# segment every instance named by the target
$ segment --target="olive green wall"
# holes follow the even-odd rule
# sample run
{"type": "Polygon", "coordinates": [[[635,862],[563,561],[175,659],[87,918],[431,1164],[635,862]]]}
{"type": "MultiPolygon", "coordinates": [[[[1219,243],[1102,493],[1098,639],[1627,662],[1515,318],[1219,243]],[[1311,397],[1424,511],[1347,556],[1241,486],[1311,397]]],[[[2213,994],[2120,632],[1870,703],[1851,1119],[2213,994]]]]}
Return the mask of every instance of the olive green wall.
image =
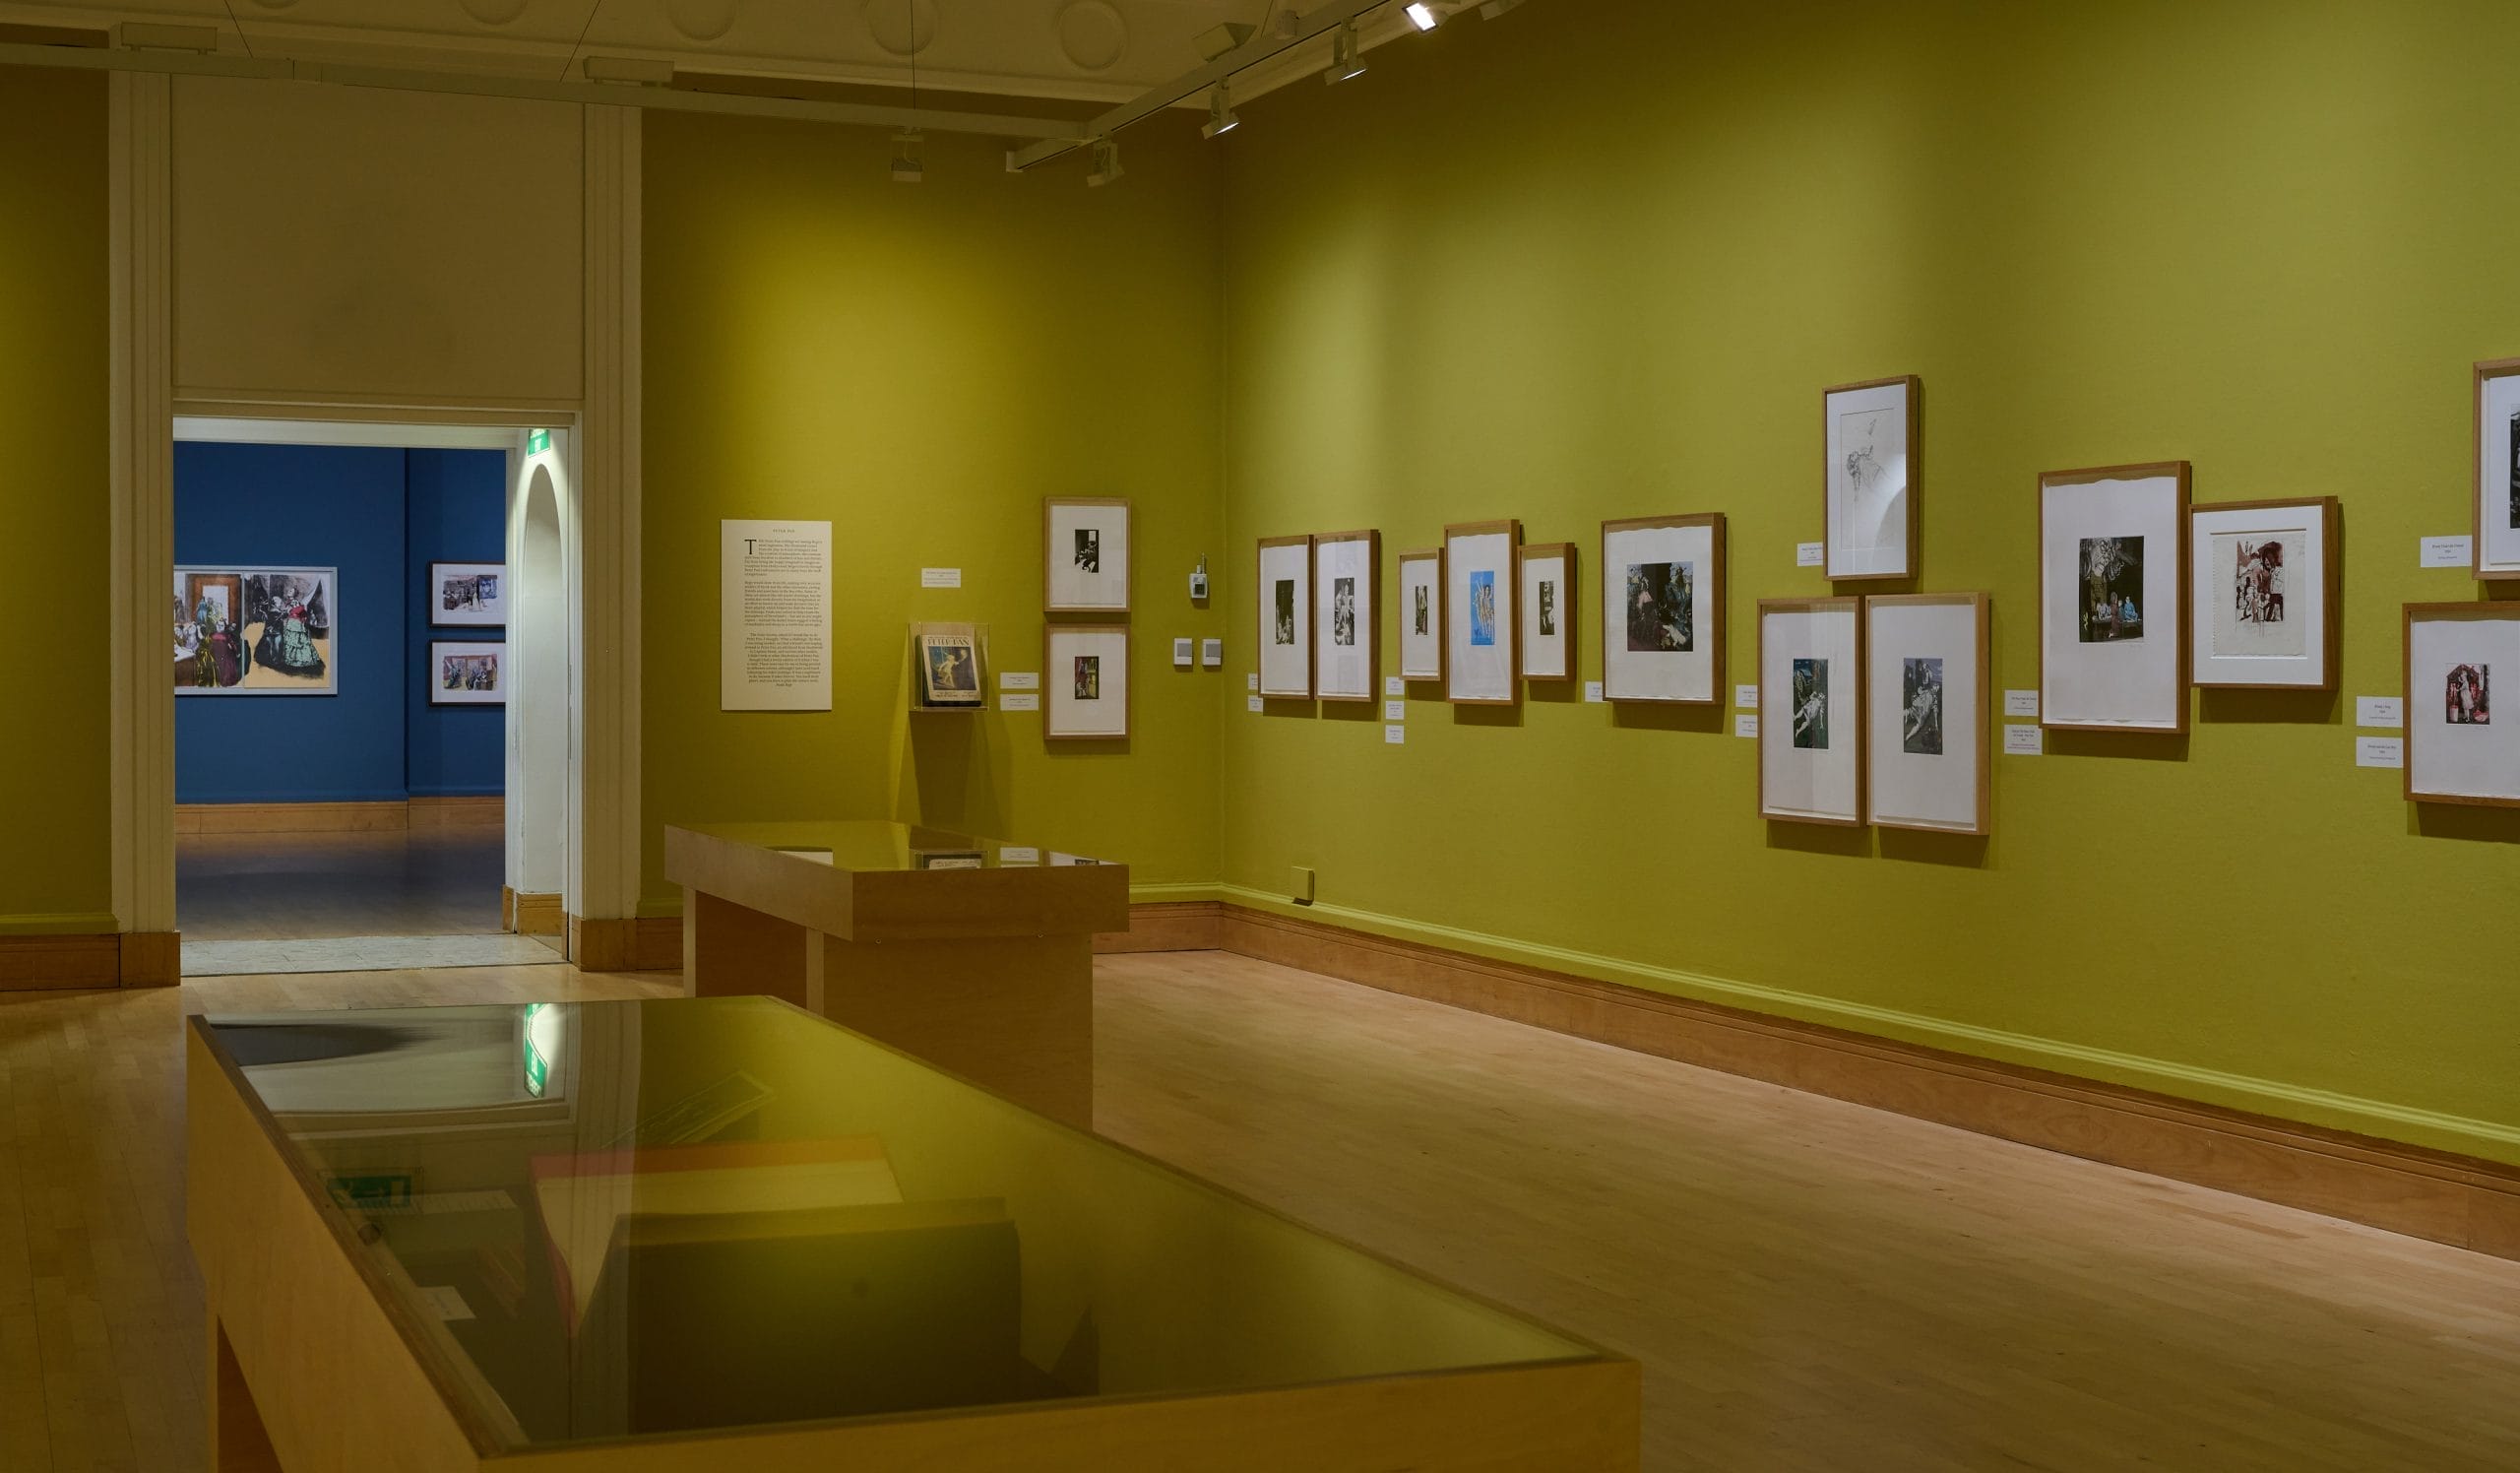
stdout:
{"type": "MultiPolygon", "coordinates": [[[[2401,603],[2478,597],[2465,573],[2416,570],[2416,539],[2469,528],[2468,365],[2520,351],[2520,200],[2507,156],[2520,108],[2497,34],[2507,2],[1701,4],[1553,0],[1375,50],[1363,80],[1272,95],[1227,144],[1228,466],[1234,684],[1224,705],[1224,877],[1243,899],[1283,893],[1289,865],[1315,865],[1326,918],[1644,986],[2520,1161],[2520,972],[2502,924],[2520,882],[2520,814],[2406,805],[2396,773],[2354,768],[2353,696],[2398,690],[2401,603]],[[1755,815],[1754,750],[1723,715],[1659,720],[1537,692],[1512,716],[1455,711],[1413,687],[1405,746],[1385,746],[1377,712],[1243,711],[1255,538],[1374,525],[1392,551],[1434,543],[1445,521],[1521,517],[1527,540],[1577,542],[1589,595],[1603,518],[1677,512],[1730,514],[1732,678],[1753,679],[1756,600],[1828,592],[1794,544],[1818,538],[1822,386],[1900,372],[1923,376],[1922,588],[1992,593],[1996,689],[2037,685],[2035,476],[2044,469],[2188,458],[2200,502],[2326,493],[2344,498],[2347,551],[2342,697],[2207,696],[2188,739],[2051,736],[2044,758],[1996,757],[1990,842],[1764,824],[1755,815]]],[[[1582,663],[1599,677],[1599,607],[1588,598],[1582,663]]]]}
{"type": "Polygon", "coordinates": [[[800,124],[650,114],[645,131],[644,893],[651,913],[677,906],[660,870],[663,824],[794,816],[900,816],[1129,862],[1140,890],[1216,877],[1216,672],[1174,672],[1170,639],[1219,632],[1221,615],[1190,606],[1186,578],[1200,556],[1222,554],[1218,463],[1221,346],[1217,171],[1192,129],[1133,136],[1124,183],[1089,190],[1074,166],[1010,177],[997,144],[931,135],[922,185],[892,183],[884,134],[800,124]],[[1133,738],[1050,749],[1039,714],[909,715],[911,619],[971,619],[990,624],[991,685],[998,671],[1042,671],[1042,497],[1118,494],[1134,499],[1133,738]],[[724,518],[811,518],[835,522],[836,710],[825,715],[719,711],[719,524],[724,518]],[[924,566],[960,566],[961,591],[921,590],[924,566]]]}
{"type": "Polygon", "coordinates": [[[9,628],[10,671],[0,716],[0,930],[113,930],[109,871],[107,547],[108,408],[108,224],[105,83],[100,75],[0,67],[0,544],[18,569],[9,628]]]}

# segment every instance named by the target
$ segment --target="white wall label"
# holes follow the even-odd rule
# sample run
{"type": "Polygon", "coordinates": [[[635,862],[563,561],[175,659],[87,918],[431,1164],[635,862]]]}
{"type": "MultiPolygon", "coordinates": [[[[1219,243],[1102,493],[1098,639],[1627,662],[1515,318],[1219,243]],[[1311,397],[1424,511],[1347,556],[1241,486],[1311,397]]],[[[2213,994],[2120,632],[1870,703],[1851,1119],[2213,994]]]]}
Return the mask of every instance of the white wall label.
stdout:
{"type": "Polygon", "coordinates": [[[1001,690],[1039,690],[1039,672],[1002,672],[999,677],[1001,690]]]}
{"type": "Polygon", "coordinates": [[[2363,728],[2394,730],[2403,728],[2402,697],[2383,697],[2363,696],[2357,699],[2357,725],[2363,728]]]}
{"type": "Polygon", "coordinates": [[[2008,717],[2036,719],[2040,711],[2040,691],[2036,689],[2005,689],[2004,694],[2004,705],[2003,714],[2008,717]]]}
{"type": "Polygon", "coordinates": [[[1397,675],[1387,675],[1384,679],[1384,695],[1391,697],[1402,697],[1406,695],[1406,683],[1404,677],[1397,675]]]}
{"type": "Polygon", "coordinates": [[[1221,638],[1207,638],[1202,641],[1202,664],[1207,668],[1221,668],[1223,661],[1223,642],[1221,638]]]}
{"type": "Polygon", "coordinates": [[[1796,565],[1803,567],[1815,567],[1823,565],[1825,558],[1825,544],[1818,542],[1796,544],[1796,565]]]}
{"type": "Polygon", "coordinates": [[[921,568],[920,587],[931,589],[959,589],[962,585],[962,570],[958,568],[921,568]]]}
{"type": "Polygon", "coordinates": [[[1384,705],[1384,718],[1386,722],[1401,722],[1406,719],[1407,711],[1406,701],[1401,700],[1385,700],[1384,705]]]}
{"type": "Polygon", "coordinates": [[[1006,712],[1031,712],[1040,710],[1040,695],[1032,693],[1021,694],[1001,693],[1000,710],[1006,712]]]}
{"type": "Polygon", "coordinates": [[[1257,691],[1259,687],[1259,675],[1255,672],[1246,674],[1246,689],[1250,691],[1257,691]]]}
{"type": "Polygon", "coordinates": [[[1759,734],[1759,717],[1754,714],[1736,714],[1733,719],[1734,734],[1737,737],[1756,738],[1759,734]]]}
{"type": "Polygon", "coordinates": [[[1002,846],[998,852],[998,859],[1001,866],[1039,865],[1040,859],[1039,848],[1028,847],[1002,846]]]}
{"type": "Polygon", "coordinates": [[[1385,726],[1384,738],[1386,744],[1396,745],[1405,743],[1405,727],[1396,725],[1385,726]]]}
{"type": "Polygon", "coordinates": [[[1188,668],[1193,664],[1194,654],[1194,638],[1184,637],[1173,640],[1173,663],[1176,667],[1188,668]]]}
{"type": "Polygon", "coordinates": [[[1261,696],[1254,694],[1246,696],[1246,710],[1251,713],[1260,713],[1264,711],[1264,702],[1261,696]]]}
{"type": "Polygon", "coordinates": [[[828,711],[832,709],[832,522],[722,521],[722,709],[727,711],[828,711]]]}
{"type": "Polygon", "coordinates": [[[2004,726],[2004,751],[2009,755],[2042,755],[2044,750],[2044,730],[2038,726],[2013,724],[2004,726]]]}
{"type": "Polygon", "coordinates": [[[1604,681],[1587,681],[1584,688],[1584,700],[1590,703],[1605,703],[1604,681]]]}
{"type": "Polygon", "coordinates": [[[2404,767],[2404,741],[2402,737],[2365,737],[2357,738],[2356,751],[2356,763],[2357,767],[2398,769],[2404,767]]]}
{"type": "Polygon", "coordinates": [[[1754,711],[1760,708],[1760,687],[1755,684],[1736,684],[1733,703],[1736,708],[1746,711],[1754,711]]]}
{"type": "Polygon", "coordinates": [[[2420,568],[2470,568],[2473,564],[2472,536],[2427,537],[2420,540],[2420,568]]]}

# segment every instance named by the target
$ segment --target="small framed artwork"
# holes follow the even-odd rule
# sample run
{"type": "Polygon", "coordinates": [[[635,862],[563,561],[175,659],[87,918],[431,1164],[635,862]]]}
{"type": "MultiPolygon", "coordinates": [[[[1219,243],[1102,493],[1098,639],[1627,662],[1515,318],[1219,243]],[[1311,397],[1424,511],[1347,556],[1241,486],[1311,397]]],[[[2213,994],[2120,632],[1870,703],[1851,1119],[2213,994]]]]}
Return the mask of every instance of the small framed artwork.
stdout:
{"type": "Polygon", "coordinates": [[[1130,631],[1126,625],[1051,625],[1046,628],[1043,672],[1045,737],[1055,740],[1123,738],[1129,735],[1130,696],[1129,679],[1130,631]]]}
{"type": "Polygon", "coordinates": [[[1864,823],[1861,599],[1840,598],[1760,602],[1759,662],[1763,697],[1758,742],[1760,813],[1767,819],[1856,827],[1864,823]]]}
{"type": "Polygon", "coordinates": [[[1125,498],[1045,498],[1044,609],[1052,613],[1127,613],[1130,608],[1130,501],[1125,498]]]}
{"type": "Polygon", "coordinates": [[[1265,697],[1307,700],[1313,695],[1312,645],[1313,538],[1307,536],[1262,539],[1258,545],[1258,636],[1260,690],[1265,697]]]}
{"type": "Polygon", "coordinates": [[[2475,416],[2476,497],[2472,547],[2473,575],[2480,580],[2520,579],[2520,357],[2476,362],[2473,369],[2475,416]]]}
{"type": "Polygon", "coordinates": [[[1444,665],[1447,700],[1459,704],[1512,705],[1519,700],[1516,599],[1517,557],[1522,533],[1518,520],[1448,525],[1444,531],[1443,585],[1444,665]]]}
{"type": "Polygon", "coordinates": [[[2041,726],[2050,730],[2180,733],[2188,731],[2187,532],[2190,469],[2184,461],[2045,473],[2040,478],[2041,726]]]}
{"type": "Polygon", "coordinates": [[[1602,524],[1603,672],[1605,700],[1713,705],[1721,700],[1724,679],[1725,520],[1722,514],[1610,520],[1602,524]]]}
{"type": "Polygon", "coordinates": [[[1577,608],[1575,601],[1576,549],[1571,543],[1526,545],[1517,551],[1517,564],[1523,622],[1519,640],[1522,677],[1528,680],[1570,680],[1575,678],[1577,659],[1577,608]]]}
{"type": "Polygon", "coordinates": [[[985,707],[985,648],[980,626],[965,623],[921,623],[913,625],[913,646],[919,696],[913,709],[977,711],[985,707]]]}
{"type": "Polygon", "coordinates": [[[2504,686],[2520,676],[2520,605],[2489,603],[2410,604],[2404,608],[2405,796],[2412,801],[2520,806],[2520,713],[2505,711],[2497,724],[2493,707],[2499,680],[2504,686]]]}
{"type": "Polygon", "coordinates": [[[430,645],[430,704],[434,706],[471,705],[502,705],[505,701],[505,645],[500,642],[461,642],[439,641],[430,645]]]}
{"type": "Polygon", "coordinates": [[[505,566],[501,563],[431,562],[429,580],[429,622],[440,627],[502,626],[508,622],[508,591],[505,566]]]}
{"type": "Polygon", "coordinates": [[[1842,385],[1824,390],[1825,481],[1824,558],[1826,575],[1833,580],[1908,578],[1916,575],[1921,471],[1921,379],[1912,375],[1842,385]]]}
{"type": "Polygon", "coordinates": [[[1869,822],[1877,826],[1984,836],[1989,829],[1989,600],[1984,593],[1873,596],[1865,600],[1867,799],[1869,822]]]}
{"type": "Polygon", "coordinates": [[[1379,535],[1374,530],[1314,536],[1313,572],[1314,695],[1323,701],[1370,701],[1378,698],[1378,637],[1375,624],[1379,564],[1379,535]]]}
{"type": "Polygon", "coordinates": [[[2334,691],[2341,648],[2339,504],[2334,497],[2194,505],[2189,514],[2191,682],[2196,686],[2334,691]]]}
{"type": "Polygon", "coordinates": [[[1400,638],[1400,674],[1407,680],[1441,680],[1444,672],[1441,617],[1442,554],[1440,548],[1406,551],[1398,554],[1400,638]]]}

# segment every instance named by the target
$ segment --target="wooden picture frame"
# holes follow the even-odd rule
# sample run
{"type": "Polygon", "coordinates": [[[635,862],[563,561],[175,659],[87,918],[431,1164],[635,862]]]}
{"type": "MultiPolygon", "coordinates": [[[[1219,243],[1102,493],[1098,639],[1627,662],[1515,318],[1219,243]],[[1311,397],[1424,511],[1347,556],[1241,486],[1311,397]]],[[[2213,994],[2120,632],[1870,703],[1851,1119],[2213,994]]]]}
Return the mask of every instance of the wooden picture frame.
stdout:
{"type": "Polygon", "coordinates": [[[1044,627],[1042,712],[1044,739],[1054,741],[1127,740],[1133,725],[1133,683],[1130,668],[1133,651],[1130,626],[1125,623],[1051,623],[1044,627]],[[1099,703],[1108,700],[1112,672],[1118,673],[1117,727],[1083,728],[1062,720],[1062,716],[1087,699],[1099,703]],[[1082,657],[1095,658],[1095,693],[1090,697],[1081,695],[1080,672],[1073,662],[1082,657]]]}
{"type": "Polygon", "coordinates": [[[2341,503],[2334,495],[2199,504],[2188,508],[2189,683],[2196,688],[2333,691],[2338,688],[2342,646],[2341,570],[2341,503]],[[2218,652],[2226,596],[2233,592],[2205,539],[2246,533],[2253,542],[2295,531],[2304,534],[2292,576],[2265,588],[2282,571],[2257,573],[2262,590],[2254,602],[2263,604],[2271,597],[2278,617],[2319,626],[2314,637],[2304,630],[2301,656],[2218,652]],[[2305,585],[2316,595],[2316,604],[2293,608],[2305,585]],[[2305,674],[2309,678],[2276,678],[2288,674],[2305,674]]]}
{"type": "Polygon", "coordinates": [[[1313,538],[1307,534],[1258,540],[1255,562],[1256,636],[1255,657],[1262,696],[1273,699],[1313,699],[1314,688],[1312,617],[1313,600],[1313,538]],[[1299,559],[1286,555],[1294,548],[1302,551],[1299,559]]]}
{"type": "Polygon", "coordinates": [[[1314,535],[1312,542],[1313,598],[1314,602],[1312,678],[1314,697],[1322,701],[1371,702],[1379,698],[1379,636],[1380,544],[1378,530],[1314,535]],[[1344,578],[1354,581],[1348,616],[1349,643],[1341,645],[1337,585],[1344,578]]]}
{"type": "Polygon", "coordinates": [[[2520,682],[2520,602],[2413,603],[2403,607],[2402,649],[2403,664],[2402,706],[2405,736],[2403,792],[2408,801],[2520,808],[2520,710],[2514,710],[2499,723],[2492,721],[2490,666],[2501,663],[2507,670],[2505,695],[2520,682]],[[2465,626],[2494,623],[2491,646],[2481,645],[2475,636],[2435,637],[2429,626],[2465,626]],[[2464,698],[2460,693],[2461,672],[2475,672],[2464,698]],[[2472,710],[2464,719],[2458,713],[2463,700],[2472,710]]]}
{"type": "Polygon", "coordinates": [[[2520,579],[2520,356],[2479,361],[2472,366],[2472,454],[2475,473],[2475,491],[2472,508],[2472,575],[2483,582],[2520,579]]]}
{"type": "MultiPolygon", "coordinates": [[[[2188,513],[2191,502],[2191,464],[2181,460],[2041,473],[2039,477],[2040,725],[2044,730],[2186,735],[2190,725],[2188,513]],[[2078,544],[2165,539],[2174,551],[2166,569],[2146,546],[2136,564],[2136,633],[2097,639],[2077,622],[2085,580],[2079,561],[2060,584],[2050,541],[2060,530],[2078,544]],[[2158,613],[2167,608],[2173,620],[2168,657],[2149,647],[2140,661],[2110,662],[2137,669],[2103,668],[2094,681],[2095,658],[2083,654],[2071,663],[2058,652],[2096,644],[2123,649],[2154,634],[2158,613]],[[2129,505],[2099,513],[2086,512],[2080,503],[2103,487],[2138,487],[2164,480],[2170,485],[2120,491],[2129,505]],[[2104,685],[2104,690],[2059,702],[2055,683],[2067,676],[2104,685]],[[2061,716],[2058,710],[2134,709],[2141,704],[2152,718],[2061,716]],[[2085,526],[2123,526],[2141,520],[2143,532],[2084,536],[2085,526]],[[2062,641],[2059,628],[2074,626],[2075,640],[2062,641]]],[[[2106,602],[2117,575],[2111,575],[2095,596],[2106,602]]],[[[2112,613],[2111,626],[2122,630],[2127,620],[2112,613]]]]}
{"type": "Polygon", "coordinates": [[[1397,554],[1398,585],[1395,602],[1398,607],[1399,647],[1399,673],[1405,682],[1442,681],[1445,671],[1445,641],[1441,610],[1444,583],[1443,548],[1408,549],[1397,554]],[[1414,595],[1421,589],[1425,595],[1426,627],[1423,633],[1417,632],[1414,626],[1418,613],[1414,595]],[[1431,570],[1423,580],[1412,577],[1413,565],[1431,570]],[[1413,664],[1413,640],[1424,642],[1416,648],[1425,657],[1413,664]]]}
{"type": "Polygon", "coordinates": [[[1864,603],[1866,760],[1865,815],[1873,826],[1984,837],[1990,831],[1990,736],[1992,725],[1989,596],[1982,592],[1869,596],[1864,603]],[[1967,608],[1970,632],[1919,630],[1913,637],[1884,630],[1913,611],[1967,608]],[[1933,696],[1930,727],[1921,718],[1915,697],[1925,673],[1909,668],[1930,664],[1933,696]],[[1910,759],[1955,760],[1955,771],[1937,774],[1910,759]],[[1954,693],[1954,673],[1964,674],[1970,684],[1954,693]]]}
{"type": "Polygon", "coordinates": [[[1526,681],[1562,682],[1580,679],[1580,609],[1576,544],[1566,542],[1518,545],[1515,556],[1518,613],[1526,625],[1517,636],[1519,676],[1526,681]],[[1555,670],[1535,669],[1536,658],[1545,662],[1552,641],[1560,648],[1555,670]],[[1553,580],[1546,577],[1547,565],[1555,561],[1559,575],[1553,580]]]}
{"type": "Polygon", "coordinates": [[[1758,742],[1758,804],[1763,819],[1840,827],[1864,827],[1868,810],[1866,797],[1863,600],[1856,595],[1759,602],[1758,668],[1761,673],[1761,715],[1758,742]],[[1816,761],[1804,763],[1809,772],[1790,772],[1789,755],[1796,750],[1829,751],[1828,769],[1845,768],[1846,802],[1797,805],[1782,801],[1788,781],[1806,782],[1816,788],[1821,780],[1838,778],[1816,761]],[[1776,620],[1814,615],[1846,625],[1835,642],[1799,641],[1780,653],[1770,648],[1776,620]],[[1816,662],[1823,668],[1817,672],[1822,701],[1817,717],[1817,746],[1807,737],[1794,684],[1798,667],[1816,662]],[[1771,655],[1789,662],[1784,682],[1771,678],[1771,655]],[[1827,651],[1803,657],[1791,653],[1794,647],[1827,651]],[[1848,745],[1838,744],[1843,732],[1848,745]]]}
{"type": "MultiPolygon", "coordinates": [[[[1602,670],[1606,702],[1721,706],[1729,699],[1725,685],[1728,627],[1726,516],[1713,513],[1606,520],[1601,525],[1602,670]],[[1620,549],[1627,543],[1646,544],[1635,550],[1666,565],[1682,562],[1687,608],[1680,649],[1664,649],[1672,636],[1634,627],[1628,553],[1620,549]],[[1690,543],[1703,540],[1706,551],[1702,561],[1684,558],[1690,543]],[[1658,693],[1657,687],[1682,693],[1658,693]]],[[[1668,623],[1647,614],[1648,623],[1668,623]]]]}
{"type": "Polygon", "coordinates": [[[1916,375],[1899,375],[1831,386],[1823,390],[1823,569],[1832,582],[1899,580],[1917,576],[1920,559],[1922,462],[1922,379],[1916,375]],[[1899,506],[1880,523],[1897,529],[1897,549],[1858,548],[1850,544],[1848,503],[1860,492],[1854,470],[1859,458],[1880,478],[1892,473],[1885,461],[1896,460],[1899,506]],[[1876,456],[1847,443],[1858,415],[1869,426],[1882,415],[1898,438],[1895,445],[1881,445],[1876,456]]]}
{"type": "Polygon", "coordinates": [[[1046,614],[1129,615],[1132,604],[1133,510],[1129,497],[1046,497],[1043,502],[1043,608],[1046,614]],[[1088,531],[1097,534],[1093,553],[1096,564],[1088,570],[1083,537],[1088,531]]]}
{"type": "Polygon", "coordinates": [[[1516,554],[1523,538],[1518,518],[1446,525],[1443,537],[1443,608],[1446,701],[1460,705],[1512,706],[1521,700],[1520,665],[1517,651],[1519,567],[1516,554]],[[1484,544],[1500,537],[1503,541],[1500,556],[1484,544]]]}

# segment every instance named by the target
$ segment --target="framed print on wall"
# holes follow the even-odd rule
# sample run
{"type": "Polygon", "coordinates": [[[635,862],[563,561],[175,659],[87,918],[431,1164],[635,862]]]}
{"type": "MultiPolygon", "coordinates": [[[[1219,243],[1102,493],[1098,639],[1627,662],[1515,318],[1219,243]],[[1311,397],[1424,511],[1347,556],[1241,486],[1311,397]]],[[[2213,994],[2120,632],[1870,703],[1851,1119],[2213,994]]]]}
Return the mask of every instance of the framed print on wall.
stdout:
{"type": "Polygon", "coordinates": [[[1603,669],[1605,701],[1713,704],[1721,701],[1725,667],[1725,520],[1722,514],[1608,520],[1602,524],[1603,669]]]}
{"type": "Polygon", "coordinates": [[[1867,817],[1875,825],[1980,836],[1989,832],[1989,600],[1984,593],[1872,596],[1865,601],[1867,817]]]}
{"type": "Polygon", "coordinates": [[[173,681],[177,695],[335,695],[339,693],[338,641],[336,634],[338,575],[334,568],[186,566],[173,569],[172,651],[173,681]]]}
{"type": "Polygon", "coordinates": [[[1377,698],[1378,635],[1376,620],[1380,538],[1375,530],[1314,536],[1313,541],[1314,606],[1312,623],[1315,644],[1314,694],[1324,701],[1370,701],[1377,698]]]}
{"type": "Polygon", "coordinates": [[[1577,655],[1575,586],[1576,551],[1572,543],[1525,545],[1517,551],[1518,583],[1523,621],[1519,642],[1522,678],[1530,680],[1570,680],[1575,677],[1577,655]]]}
{"type": "Polygon", "coordinates": [[[1444,532],[1442,614],[1446,699],[1457,704],[1515,704],[1519,698],[1517,672],[1516,551],[1522,537],[1518,520],[1447,525],[1444,532]]]}
{"type": "Polygon", "coordinates": [[[1907,578],[1916,574],[1921,470],[1921,379],[1912,375],[1843,385],[1824,390],[1825,482],[1824,559],[1826,575],[1833,580],[1907,578]]]}
{"type": "Polygon", "coordinates": [[[1044,689],[1044,736],[1051,740],[1123,738],[1129,735],[1130,696],[1129,675],[1130,630],[1124,625],[1051,625],[1046,628],[1042,681],[1044,689]]]}
{"type": "Polygon", "coordinates": [[[2520,710],[2506,709],[2498,722],[2493,707],[2497,688],[2520,678],[2520,605],[2488,603],[2413,604],[2404,608],[2405,689],[2403,710],[2406,736],[2404,792],[2411,801],[2520,806],[2520,710]]]}
{"type": "Polygon", "coordinates": [[[1400,674],[1406,680],[1440,680],[1443,676],[1443,632],[1441,622],[1442,555],[1440,549],[1404,551],[1398,555],[1400,637],[1400,674]]]}
{"type": "Polygon", "coordinates": [[[2197,686],[2309,690],[2336,690],[2341,643],[2339,503],[2332,497],[2194,505],[2189,515],[2191,683],[2197,686]]]}
{"type": "Polygon", "coordinates": [[[2045,473],[2040,478],[2041,726],[2050,730],[2184,733],[2188,730],[2187,530],[2190,467],[2184,461],[2045,473]]]}
{"type": "Polygon", "coordinates": [[[506,695],[503,642],[460,642],[440,641],[430,644],[430,704],[434,706],[471,705],[504,705],[506,695]]]}
{"type": "Polygon", "coordinates": [[[1265,697],[1306,700],[1312,696],[1312,539],[1308,535],[1261,540],[1258,545],[1258,636],[1260,690],[1265,697]]]}
{"type": "Polygon", "coordinates": [[[1842,598],[1762,601],[1759,606],[1759,665],[1762,694],[1758,748],[1760,813],[1768,819],[1856,827],[1864,823],[1861,599],[1842,598]]]}
{"type": "Polygon", "coordinates": [[[1044,498],[1044,610],[1053,613],[1127,613],[1130,608],[1130,501],[1126,498],[1044,498]]]}
{"type": "Polygon", "coordinates": [[[2520,357],[2477,362],[2472,370],[2475,413],[2476,499],[2472,547],[2473,575],[2480,580],[2520,579],[2520,357]]]}
{"type": "Polygon", "coordinates": [[[430,623],[442,627],[504,626],[508,621],[508,591],[503,563],[431,562],[427,595],[430,623]]]}

